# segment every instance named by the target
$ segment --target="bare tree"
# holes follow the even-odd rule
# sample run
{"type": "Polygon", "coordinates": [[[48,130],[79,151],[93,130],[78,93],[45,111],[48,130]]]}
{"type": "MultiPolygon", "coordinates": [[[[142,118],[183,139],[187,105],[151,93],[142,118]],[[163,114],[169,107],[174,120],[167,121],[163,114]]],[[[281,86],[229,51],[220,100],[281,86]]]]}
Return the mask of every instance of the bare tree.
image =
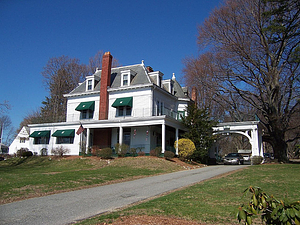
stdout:
{"type": "MultiPolygon", "coordinates": [[[[98,51],[95,56],[90,58],[88,65],[80,64],[80,60],[75,58],[71,58],[67,56],[56,57],[49,59],[49,60],[42,73],[44,77],[44,82],[45,86],[49,93],[49,94],[42,103],[43,105],[41,108],[40,116],[40,120],[38,122],[42,123],[49,122],[60,122],[65,121],[66,117],[66,113],[67,107],[66,102],[68,101],[62,96],[72,91],[87,75],[91,75],[95,72],[96,68],[101,69],[102,63],[103,51],[98,51]]],[[[114,58],[113,65],[114,66],[118,65],[118,61],[114,58]]]]}
{"type": "Polygon", "coordinates": [[[10,109],[10,106],[7,101],[2,102],[4,103],[0,103],[0,113],[2,113],[7,110],[10,109]]]}
{"type": "MultiPolygon", "coordinates": [[[[241,113],[246,109],[253,108],[265,128],[264,140],[272,145],[275,157],[280,161],[287,161],[287,143],[292,140],[287,137],[287,131],[292,132],[299,129],[299,122],[300,84],[299,68],[300,58],[300,40],[299,36],[300,18],[300,2],[295,0],[284,1],[278,0],[228,0],[224,5],[214,11],[199,29],[198,43],[201,48],[206,48],[207,52],[200,56],[199,60],[204,57],[208,57],[207,65],[199,64],[200,69],[198,75],[205,66],[211,69],[205,71],[205,75],[209,77],[208,81],[204,79],[199,78],[206,88],[213,88],[213,100],[227,105],[227,109],[241,113]]],[[[293,139],[300,139],[299,135],[294,135],[293,139]]],[[[188,78],[192,80],[196,78],[188,78]]]]}
{"type": "Polygon", "coordinates": [[[13,136],[15,135],[14,128],[12,127],[12,123],[10,117],[6,115],[4,115],[0,117],[0,143],[5,143],[3,144],[9,145],[11,141],[13,136]]]}
{"type": "Polygon", "coordinates": [[[28,125],[29,124],[38,124],[43,123],[43,119],[41,115],[41,109],[39,108],[35,110],[30,111],[32,112],[27,113],[27,114],[23,119],[19,126],[18,130],[17,131],[18,134],[22,128],[23,127],[28,125]]]}
{"type": "Polygon", "coordinates": [[[62,56],[60,57],[55,57],[50,59],[44,69],[42,73],[45,79],[44,78],[45,87],[49,92],[49,96],[42,102],[44,106],[41,109],[41,117],[43,118],[42,122],[58,122],[65,121],[66,109],[66,99],[62,96],[68,93],[76,87],[83,79],[88,73],[87,65],[81,65],[79,59],[71,58],[67,56],[62,56]]]}
{"type": "MultiPolygon", "coordinates": [[[[88,69],[88,71],[90,74],[94,74],[97,68],[100,69],[102,68],[102,60],[104,53],[102,50],[99,50],[95,55],[95,56],[90,58],[89,60],[89,64],[87,65],[88,69]]],[[[115,58],[113,58],[112,65],[112,67],[116,67],[119,66],[119,63],[117,59],[115,58]]]]}

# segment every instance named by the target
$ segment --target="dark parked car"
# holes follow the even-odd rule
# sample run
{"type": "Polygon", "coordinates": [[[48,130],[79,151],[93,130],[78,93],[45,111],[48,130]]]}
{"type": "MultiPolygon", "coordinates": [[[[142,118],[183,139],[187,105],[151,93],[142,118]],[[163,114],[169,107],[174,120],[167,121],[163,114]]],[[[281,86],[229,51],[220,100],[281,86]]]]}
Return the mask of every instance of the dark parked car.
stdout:
{"type": "Polygon", "coordinates": [[[224,164],[235,164],[237,165],[244,164],[244,159],[242,155],[238,153],[230,153],[225,156],[223,162],[224,160],[224,164]]]}

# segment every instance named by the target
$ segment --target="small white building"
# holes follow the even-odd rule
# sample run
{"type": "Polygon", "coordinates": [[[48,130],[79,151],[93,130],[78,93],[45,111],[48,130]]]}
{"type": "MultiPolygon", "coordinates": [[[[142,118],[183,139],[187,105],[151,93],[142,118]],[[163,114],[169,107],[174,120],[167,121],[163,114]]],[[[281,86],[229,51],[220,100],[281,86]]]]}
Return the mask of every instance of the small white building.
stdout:
{"type": "Polygon", "coordinates": [[[167,150],[174,150],[174,143],[185,129],[181,121],[181,116],[185,116],[187,106],[191,101],[186,88],[182,88],[173,75],[172,79],[163,80],[163,73],[159,71],[153,71],[151,67],[145,67],[144,63],[134,65],[111,68],[112,57],[110,53],[106,52],[103,57],[102,70],[98,70],[91,76],[87,76],[84,82],[80,84],[68,94],[64,95],[67,99],[67,109],[66,122],[41,124],[32,124],[22,129],[10,147],[10,154],[14,153],[21,148],[26,147],[31,151],[40,154],[41,149],[46,148],[50,154],[51,149],[61,146],[68,148],[71,156],[81,154],[83,145],[86,150],[95,146],[96,148],[113,147],[117,143],[123,143],[128,145],[132,148],[136,148],[140,149],[146,153],[158,146],[161,146],[163,152],[167,150]],[[76,131],[81,131],[80,126],[84,128],[82,133],[76,131]],[[24,135],[26,130],[28,135],[24,135]]]}
{"type": "Polygon", "coordinates": [[[30,139],[29,138],[30,132],[29,127],[25,127],[25,125],[20,131],[9,147],[9,154],[13,154],[15,153],[22,148],[30,150],[29,149],[29,143],[30,139]]]}

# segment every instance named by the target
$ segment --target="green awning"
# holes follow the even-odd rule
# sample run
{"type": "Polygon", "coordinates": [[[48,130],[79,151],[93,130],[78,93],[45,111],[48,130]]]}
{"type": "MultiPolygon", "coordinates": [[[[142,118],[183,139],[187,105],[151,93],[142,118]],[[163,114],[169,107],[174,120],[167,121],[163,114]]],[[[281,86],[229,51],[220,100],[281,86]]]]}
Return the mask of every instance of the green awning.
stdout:
{"type": "Polygon", "coordinates": [[[29,137],[37,138],[35,137],[50,137],[50,130],[45,130],[47,131],[34,131],[31,135],[30,133],[29,137]]]}
{"type": "Polygon", "coordinates": [[[82,102],[77,106],[75,110],[79,111],[86,110],[94,110],[95,101],[94,103],[94,101],[91,101],[87,102],[82,102]]]}
{"type": "Polygon", "coordinates": [[[52,136],[57,137],[74,137],[75,135],[75,129],[70,129],[66,130],[58,130],[53,133],[52,136]]]}
{"type": "Polygon", "coordinates": [[[133,97],[125,97],[123,98],[117,98],[113,104],[112,103],[112,107],[116,107],[114,108],[118,107],[123,106],[128,106],[132,107],[132,105],[133,97]]]}

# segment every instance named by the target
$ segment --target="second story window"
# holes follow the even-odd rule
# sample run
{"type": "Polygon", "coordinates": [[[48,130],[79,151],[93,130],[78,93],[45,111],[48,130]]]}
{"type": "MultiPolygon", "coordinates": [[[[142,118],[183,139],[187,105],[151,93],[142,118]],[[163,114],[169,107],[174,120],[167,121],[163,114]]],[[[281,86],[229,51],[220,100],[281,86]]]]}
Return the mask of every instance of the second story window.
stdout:
{"type": "Polygon", "coordinates": [[[95,102],[93,101],[89,101],[91,102],[81,102],[75,109],[76,111],[80,111],[80,119],[92,119],[94,114],[94,108],[95,102]]]}
{"type": "Polygon", "coordinates": [[[129,106],[121,106],[117,108],[117,116],[131,116],[131,114],[132,108],[129,106]]]}
{"type": "Polygon", "coordinates": [[[117,98],[112,105],[112,107],[116,108],[116,116],[131,116],[132,110],[133,101],[133,97],[125,97],[121,98],[117,98]]]}
{"type": "Polygon", "coordinates": [[[81,113],[80,119],[92,119],[93,117],[94,111],[90,110],[82,110],[81,113]]]}

